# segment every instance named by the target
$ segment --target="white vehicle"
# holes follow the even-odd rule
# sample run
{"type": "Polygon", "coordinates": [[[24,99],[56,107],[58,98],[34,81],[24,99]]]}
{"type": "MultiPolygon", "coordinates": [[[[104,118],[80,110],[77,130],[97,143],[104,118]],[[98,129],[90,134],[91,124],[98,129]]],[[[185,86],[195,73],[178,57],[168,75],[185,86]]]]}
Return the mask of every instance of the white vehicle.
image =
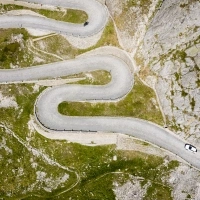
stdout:
{"type": "Polygon", "coordinates": [[[197,152],[197,148],[190,144],[185,144],[185,149],[188,150],[192,151],[193,152],[197,152]]]}

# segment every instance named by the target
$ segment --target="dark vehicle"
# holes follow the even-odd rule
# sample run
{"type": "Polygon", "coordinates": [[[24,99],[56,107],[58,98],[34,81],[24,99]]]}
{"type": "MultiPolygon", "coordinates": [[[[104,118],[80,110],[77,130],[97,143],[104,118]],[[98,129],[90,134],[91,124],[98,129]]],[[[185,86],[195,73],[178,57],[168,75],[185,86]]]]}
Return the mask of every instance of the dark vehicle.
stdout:
{"type": "Polygon", "coordinates": [[[192,151],[193,152],[197,152],[197,148],[190,144],[185,144],[185,149],[188,150],[192,151]]]}
{"type": "Polygon", "coordinates": [[[86,26],[90,23],[86,21],[84,24],[84,26],[86,26]]]}

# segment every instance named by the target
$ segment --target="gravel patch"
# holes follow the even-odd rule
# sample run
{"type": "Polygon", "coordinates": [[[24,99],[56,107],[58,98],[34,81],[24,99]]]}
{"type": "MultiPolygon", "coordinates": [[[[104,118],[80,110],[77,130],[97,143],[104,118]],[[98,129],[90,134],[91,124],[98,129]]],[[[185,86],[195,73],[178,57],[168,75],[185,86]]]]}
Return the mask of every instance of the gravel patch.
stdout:
{"type": "Polygon", "coordinates": [[[13,107],[17,109],[18,107],[18,105],[14,97],[10,97],[4,96],[3,95],[0,91],[0,108],[6,108],[13,107]]]}

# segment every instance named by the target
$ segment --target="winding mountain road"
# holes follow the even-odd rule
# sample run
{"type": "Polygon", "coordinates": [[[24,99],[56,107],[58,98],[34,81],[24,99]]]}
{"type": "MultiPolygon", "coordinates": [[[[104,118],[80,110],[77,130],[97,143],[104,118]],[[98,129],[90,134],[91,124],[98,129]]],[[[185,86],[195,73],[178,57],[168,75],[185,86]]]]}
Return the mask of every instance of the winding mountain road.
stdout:
{"type": "MultiPolygon", "coordinates": [[[[179,156],[192,165],[200,169],[200,151],[194,154],[184,149],[184,145],[186,142],[172,133],[155,124],[140,119],[121,117],[74,117],[64,116],[58,113],[58,104],[64,101],[85,101],[89,102],[96,101],[108,102],[118,100],[126,95],[130,91],[133,86],[133,77],[129,66],[126,61],[114,55],[96,55],[96,56],[81,58],[38,66],[22,69],[0,70],[0,83],[19,81],[37,80],[42,78],[63,76],[97,70],[106,70],[111,73],[112,79],[110,83],[103,86],[69,85],[58,86],[50,88],[41,93],[35,104],[35,115],[36,119],[45,129],[63,131],[91,131],[114,132],[127,134],[147,141],[163,148],[179,156]]],[[[87,11],[89,24],[84,27],[83,24],[75,24],[60,22],[54,20],[32,16],[25,15],[21,16],[8,16],[6,15],[0,16],[0,28],[18,28],[22,27],[31,28],[36,28],[53,31],[59,33],[81,37],[87,37],[96,34],[105,27],[108,17],[107,9],[101,4],[94,0],[30,0],[28,2],[35,3],[55,5],[53,6],[67,7],[87,11]]]]}

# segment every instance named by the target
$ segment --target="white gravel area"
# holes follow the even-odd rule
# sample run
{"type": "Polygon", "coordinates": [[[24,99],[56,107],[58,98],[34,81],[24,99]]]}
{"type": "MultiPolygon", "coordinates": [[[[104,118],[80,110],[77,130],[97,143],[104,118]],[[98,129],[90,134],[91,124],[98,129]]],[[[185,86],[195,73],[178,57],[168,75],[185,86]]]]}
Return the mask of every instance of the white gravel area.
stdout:
{"type": "Polygon", "coordinates": [[[41,29],[26,28],[26,29],[30,35],[38,37],[43,36],[54,33],[51,31],[45,31],[41,29]]]}
{"type": "Polygon", "coordinates": [[[4,96],[1,92],[0,90],[0,108],[7,108],[11,107],[18,108],[18,105],[14,97],[12,97],[4,96]]]}

